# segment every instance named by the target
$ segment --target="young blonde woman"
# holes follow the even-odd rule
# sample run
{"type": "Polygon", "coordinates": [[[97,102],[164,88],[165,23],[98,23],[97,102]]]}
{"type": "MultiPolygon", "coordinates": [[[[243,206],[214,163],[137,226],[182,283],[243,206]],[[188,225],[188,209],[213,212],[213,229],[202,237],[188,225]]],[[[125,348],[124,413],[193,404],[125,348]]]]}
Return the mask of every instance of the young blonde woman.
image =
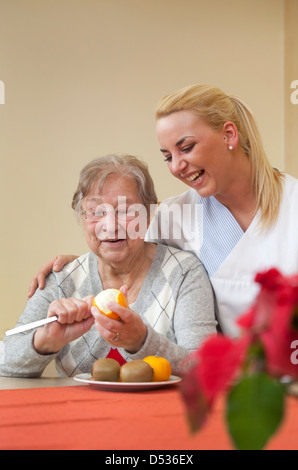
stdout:
{"type": "MultiPolygon", "coordinates": [[[[191,188],[183,194],[164,201],[150,227],[148,239],[192,251],[199,257],[208,272],[217,300],[218,319],[224,333],[234,336],[238,333],[235,321],[252,303],[259,289],[254,280],[256,273],[274,266],[287,275],[298,271],[298,181],[272,167],[265,153],[260,135],[252,112],[241,99],[226,94],[217,88],[207,85],[196,85],[185,88],[165,97],[157,107],[157,134],[162,153],[172,175],[191,188]],[[165,207],[167,213],[177,214],[172,221],[176,236],[162,222],[165,207]]],[[[50,265],[38,274],[41,283],[50,265]]],[[[31,286],[36,285],[36,279],[31,286]]]]}

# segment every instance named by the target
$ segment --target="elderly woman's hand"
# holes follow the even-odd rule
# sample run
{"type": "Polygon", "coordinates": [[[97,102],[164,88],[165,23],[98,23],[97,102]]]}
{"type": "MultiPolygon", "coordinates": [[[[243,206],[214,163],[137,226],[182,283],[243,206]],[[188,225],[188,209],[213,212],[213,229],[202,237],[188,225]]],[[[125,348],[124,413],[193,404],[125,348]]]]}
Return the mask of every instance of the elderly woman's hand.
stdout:
{"type": "MultiPolygon", "coordinates": [[[[129,308],[125,308],[114,302],[111,302],[108,306],[112,311],[119,315],[120,320],[114,320],[100,313],[96,307],[92,307],[91,311],[94,318],[94,325],[102,337],[106,341],[114,347],[126,349],[131,355],[137,353],[143,345],[147,336],[147,328],[140,316],[135,312],[129,308]]],[[[121,287],[121,291],[125,294],[125,289],[121,287]]]]}
{"type": "Polygon", "coordinates": [[[67,344],[77,339],[89,331],[95,321],[91,313],[91,308],[93,296],[89,296],[82,300],[74,298],[62,298],[51,303],[48,312],[48,317],[54,316],[58,316],[58,321],[48,324],[43,327],[38,329],[34,336],[34,348],[39,354],[46,355],[53,354],[59,351],[67,344]]]}

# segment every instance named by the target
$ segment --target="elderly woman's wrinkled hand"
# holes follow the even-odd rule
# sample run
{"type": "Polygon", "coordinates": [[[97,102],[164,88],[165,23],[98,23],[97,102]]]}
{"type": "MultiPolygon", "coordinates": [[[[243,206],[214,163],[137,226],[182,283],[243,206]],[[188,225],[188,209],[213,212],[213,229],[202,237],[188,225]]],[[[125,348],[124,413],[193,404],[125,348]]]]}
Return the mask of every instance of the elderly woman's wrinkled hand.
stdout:
{"type": "Polygon", "coordinates": [[[68,343],[77,339],[90,330],[94,322],[94,319],[91,313],[91,307],[93,296],[89,296],[82,300],[74,298],[62,298],[51,303],[48,312],[48,317],[54,316],[58,316],[58,321],[44,326],[44,327],[38,329],[34,337],[34,349],[40,354],[46,355],[53,354],[61,350],[68,343]]]}
{"type": "Polygon", "coordinates": [[[141,348],[145,342],[147,335],[147,328],[140,316],[135,312],[129,308],[125,308],[114,302],[111,302],[108,306],[111,310],[119,315],[120,319],[115,321],[100,313],[97,308],[92,307],[91,311],[94,318],[94,324],[97,330],[105,341],[106,341],[114,347],[123,348],[131,354],[137,353],[141,348]]]}

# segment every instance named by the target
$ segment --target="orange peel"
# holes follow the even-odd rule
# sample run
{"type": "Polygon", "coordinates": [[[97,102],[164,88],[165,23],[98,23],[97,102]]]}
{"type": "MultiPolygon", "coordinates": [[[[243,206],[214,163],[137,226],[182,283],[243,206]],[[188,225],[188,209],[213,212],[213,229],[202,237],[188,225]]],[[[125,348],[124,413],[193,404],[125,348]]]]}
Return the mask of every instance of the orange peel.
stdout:
{"type": "Polygon", "coordinates": [[[126,298],[123,293],[119,290],[115,289],[105,289],[93,298],[92,305],[96,307],[101,313],[112,319],[118,320],[120,319],[119,315],[114,312],[108,307],[108,303],[115,302],[127,309],[128,305],[126,298]]]}

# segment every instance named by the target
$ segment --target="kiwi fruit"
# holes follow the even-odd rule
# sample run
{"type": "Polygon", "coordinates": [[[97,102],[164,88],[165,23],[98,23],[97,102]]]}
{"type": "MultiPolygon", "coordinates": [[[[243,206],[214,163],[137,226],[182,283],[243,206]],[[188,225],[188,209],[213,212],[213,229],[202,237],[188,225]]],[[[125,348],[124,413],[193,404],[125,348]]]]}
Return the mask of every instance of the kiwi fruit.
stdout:
{"type": "Polygon", "coordinates": [[[96,361],[93,365],[92,370],[92,377],[94,381],[113,382],[118,382],[120,374],[120,364],[115,360],[111,358],[103,358],[105,359],[100,359],[96,361]]]}
{"type": "Polygon", "coordinates": [[[153,377],[154,372],[151,366],[147,363],[141,360],[136,360],[127,363],[122,366],[120,370],[120,378],[121,382],[151,382],[153,377]]]}

